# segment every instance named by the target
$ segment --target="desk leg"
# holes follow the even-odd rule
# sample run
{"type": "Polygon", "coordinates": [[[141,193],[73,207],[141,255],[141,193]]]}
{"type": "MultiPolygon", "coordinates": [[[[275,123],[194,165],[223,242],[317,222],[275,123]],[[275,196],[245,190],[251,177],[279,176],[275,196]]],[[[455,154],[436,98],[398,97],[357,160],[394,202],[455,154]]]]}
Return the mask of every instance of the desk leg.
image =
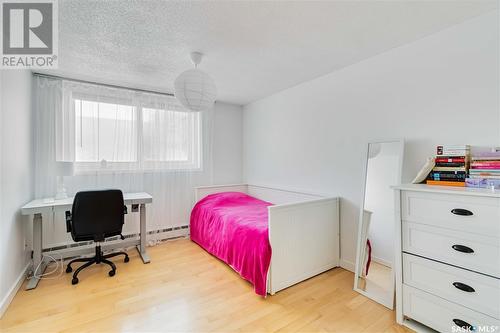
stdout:
{"type": "Polygon", "coordinates": [[[150,259],[146,251],[146,240],[147,236],[146,219],[146,205],[144,204],[140,204],[140,243],[137,247],[137,249],[142,259],[144,264],[149,263],[150,259]]]}
{"type": "MultiPolygon", "coordinates": [[[[43,261],[42,250],[42,215],[38,213],[34,215],[33,222],[33,271],[38,267],[38,269],[35,273],[39,275],[43,274],[47,265],[46,261],[43,261]]],[[[30,290],[36,288],[38,283],[40,279],[33,276],[31,277],[26,286],[26,290],[30,290]]]]}

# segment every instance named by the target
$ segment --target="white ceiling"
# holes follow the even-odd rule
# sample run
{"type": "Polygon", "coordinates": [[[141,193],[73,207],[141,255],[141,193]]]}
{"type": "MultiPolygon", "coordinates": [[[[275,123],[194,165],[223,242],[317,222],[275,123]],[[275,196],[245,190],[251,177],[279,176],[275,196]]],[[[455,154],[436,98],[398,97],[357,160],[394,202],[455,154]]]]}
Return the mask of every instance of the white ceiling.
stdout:
{"type": "Polygon", "coordinates": [[[173,92],[173,80],[181,72],[191,67],[189,52],[196,50],[206,54],[200,67],[215,79],[218,90],[218,100],[240,104],[247,103],[370,57],[387,50],[415,40],[496,8],[498,1],[323,1],[319,2],[303,1],[288,2],[280,1],[217,1],[213,2],[163,1],[110,1],[67,0],[59,2],[59,69],[50,73],[85,79],[167,92],[173,92]]]}

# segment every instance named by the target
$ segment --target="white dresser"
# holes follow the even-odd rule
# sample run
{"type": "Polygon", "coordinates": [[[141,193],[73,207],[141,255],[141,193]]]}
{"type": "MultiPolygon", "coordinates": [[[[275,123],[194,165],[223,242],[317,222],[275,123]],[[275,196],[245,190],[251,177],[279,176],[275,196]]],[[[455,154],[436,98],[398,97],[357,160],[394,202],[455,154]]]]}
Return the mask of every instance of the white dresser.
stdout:
{"type": "Polygon", "coordinates": [[[395,262],[396,284],[396,318],[399,323],[418,331],[461,332],[500,332],[500,191],[409,184],[395,187],[396,211],[396,251],[395,262]]]}

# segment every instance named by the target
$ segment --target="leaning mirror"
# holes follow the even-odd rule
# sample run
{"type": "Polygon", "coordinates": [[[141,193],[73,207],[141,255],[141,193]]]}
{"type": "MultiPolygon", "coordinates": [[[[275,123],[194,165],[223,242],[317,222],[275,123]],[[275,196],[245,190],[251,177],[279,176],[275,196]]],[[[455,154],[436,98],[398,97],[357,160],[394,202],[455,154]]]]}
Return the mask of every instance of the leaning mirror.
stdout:
{"type": "Polygon", "coordinates": [[[393,267],[394,259],[394,240],[395,210],[392,186],[401,183],[401,175],[404,145],[402,140],[372,142],[367,145],[366,155],[363,194],[360,209],[354,289],[364,295],[392,309],[394,302],[394,289],[395,283],[393,267]]]}

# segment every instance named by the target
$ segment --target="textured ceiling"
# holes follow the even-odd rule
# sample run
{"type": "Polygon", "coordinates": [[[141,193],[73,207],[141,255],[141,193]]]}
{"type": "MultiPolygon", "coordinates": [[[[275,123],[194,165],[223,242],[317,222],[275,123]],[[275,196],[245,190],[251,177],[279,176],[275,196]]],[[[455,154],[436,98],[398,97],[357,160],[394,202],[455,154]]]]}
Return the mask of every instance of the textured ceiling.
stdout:
{"type": "Polygon", "coordinates": [[[117,1],[59,0],[59,69],[49,73],[109,83],[168,92],[173,92],[173,81],[180,72],[191,67],[189,52],[196,50],[207,54],[199,67],[214,77],[218,90],[218,100],[240,104],[245,104],[302,82],[328,73],[395,47],[415,40],[496,8],[497,1],[301,1],[290,2],[278,1],[223,1],[206,2],[170,1],[117,1]]]}

